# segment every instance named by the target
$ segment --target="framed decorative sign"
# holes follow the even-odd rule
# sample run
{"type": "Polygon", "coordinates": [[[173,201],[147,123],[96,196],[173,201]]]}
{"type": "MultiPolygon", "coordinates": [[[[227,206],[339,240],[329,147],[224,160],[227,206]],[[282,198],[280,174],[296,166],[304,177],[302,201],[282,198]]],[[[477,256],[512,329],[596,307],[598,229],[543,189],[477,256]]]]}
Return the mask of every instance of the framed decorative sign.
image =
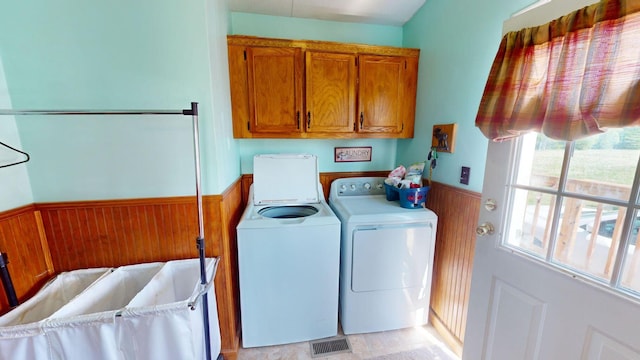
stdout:
{"type": "Polygon", "coordinates": [[[372,147],[368,146],[369,147],[335,147],[334,154],[334,162],[360,162],[371,161],[372,147]]]}

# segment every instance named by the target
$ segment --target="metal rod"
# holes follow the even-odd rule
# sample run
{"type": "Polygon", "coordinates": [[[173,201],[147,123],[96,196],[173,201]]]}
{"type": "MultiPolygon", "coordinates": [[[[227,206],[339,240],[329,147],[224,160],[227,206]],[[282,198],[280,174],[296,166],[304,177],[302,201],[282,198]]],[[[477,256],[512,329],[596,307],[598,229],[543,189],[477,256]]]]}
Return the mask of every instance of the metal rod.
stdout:
{"type": "MultiPolygon", "coordinates": [[[[198,111],[197,102],[191,102],[191,108],[178,111],[174,110],[66,110],[0,110],[0,115],[191,115],[193,124],[194,148],[195,173],[196,179],[196,193],[198,213],[198,225],[199,233],[196,241],[199,253],[201,280],[201,284],[206,285],[207,281],[204,232],[203,206],[202,203],[200,157],[199,140],[198,111]]],[[[211,360],[210,332],[209,325],[208,300],[208,293],[203,294],[203,319],[206,355],[206,360],[211,360]]]]}
{"type": "MultiPolygon", "coordinates": [[[[0,109],[0,116],[7,115],[69,115],[192,115],[194,108],[193,110],[193,104],[191,109],[179,110],[30,110],[0,109]]],[[[1,166],[0,168],[21,164],[29,161],[29,154],[13,148],[12,149],[27,156],[26,160],[1,166]]]]}
{"type": "Polygon", "coordinates": [[[203,210],[201,184],[201,171],[200,156],[199,133],[199,127],[198,116],[197,103],[193,102],[192,105],[193,112],[192,116],[193,122],[194,148],[195,173],[196,187],[196,195],[198,211],[198,231],[199,238],[204,238],[204,231],[203,210]]]}
{"type": "Polygon", "coordinates": [[[184,112],[190,110],[18,110],[0,109],[0,115],[189,115],[184,112]]]}
{"type": "MultiPolygon", "coordinates": [[[[193,120],[194,152],[196,187],[196,193],[198,217],[198,236],[196,242],[199,253],[200,264],[201,284],[205,286],[208,282],[206,268],[205,264],[206,260],[204,232],[204,223],[203,208],[201,186],[201,169],[200,160],[199,137],[199,129],[197,103],[191,102],[192,108],[191,114],[193,120]]],[[[206,360],[211,360],[210,333],[209,325],[208,298],[208,293],[203,294],[202,311],[204,331],[204,336],[206,355],[206,360]]]]}

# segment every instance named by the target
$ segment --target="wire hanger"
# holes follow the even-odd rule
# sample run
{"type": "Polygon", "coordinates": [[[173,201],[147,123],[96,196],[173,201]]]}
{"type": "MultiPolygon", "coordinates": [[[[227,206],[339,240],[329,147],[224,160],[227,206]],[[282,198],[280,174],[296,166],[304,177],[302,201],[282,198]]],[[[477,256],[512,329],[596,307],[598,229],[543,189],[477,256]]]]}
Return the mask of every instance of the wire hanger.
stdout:
{"type": "Polygon", "coordinates": [[[28,162],[30,159],[30,157],[28,153],[24,152],[13,147],[2,142],[0,142],[0,145],[23,155],[26,156],[26,159],[8,164],[0,165],[0,169],[1,168],[7,167],[19,164],[28,162]]]}

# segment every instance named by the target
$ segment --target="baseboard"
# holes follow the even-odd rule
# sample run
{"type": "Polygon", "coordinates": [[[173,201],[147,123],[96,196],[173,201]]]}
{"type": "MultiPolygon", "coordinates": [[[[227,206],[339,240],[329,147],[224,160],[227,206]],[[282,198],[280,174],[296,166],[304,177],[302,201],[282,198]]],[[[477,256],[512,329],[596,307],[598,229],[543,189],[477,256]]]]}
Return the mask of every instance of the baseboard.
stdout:
{"type": "Polygon", "coordinates": [[[442,338],[447,345],[451,348],[454,353],[460,357],[462,356],[463,344],[454,334],[450,332],[446,326],[436,314],[430,309],[429,318],[429,322],[434,328],[442,338]]]}

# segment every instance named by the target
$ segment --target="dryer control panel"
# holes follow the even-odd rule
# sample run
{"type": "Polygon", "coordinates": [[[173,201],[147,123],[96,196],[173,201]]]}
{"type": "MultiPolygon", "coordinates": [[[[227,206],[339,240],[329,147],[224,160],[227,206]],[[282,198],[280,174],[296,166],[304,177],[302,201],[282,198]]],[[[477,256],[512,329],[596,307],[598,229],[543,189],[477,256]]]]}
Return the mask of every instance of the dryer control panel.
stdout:
{"type": "Polygon", "coordinates": [[[385,195],[384,180],[387,178],[381,177],[356,177],[352,178],[342,178],[334,180],[331,185],[330,193],[330,197],[351,196],[383,195],[385,195]]]}

